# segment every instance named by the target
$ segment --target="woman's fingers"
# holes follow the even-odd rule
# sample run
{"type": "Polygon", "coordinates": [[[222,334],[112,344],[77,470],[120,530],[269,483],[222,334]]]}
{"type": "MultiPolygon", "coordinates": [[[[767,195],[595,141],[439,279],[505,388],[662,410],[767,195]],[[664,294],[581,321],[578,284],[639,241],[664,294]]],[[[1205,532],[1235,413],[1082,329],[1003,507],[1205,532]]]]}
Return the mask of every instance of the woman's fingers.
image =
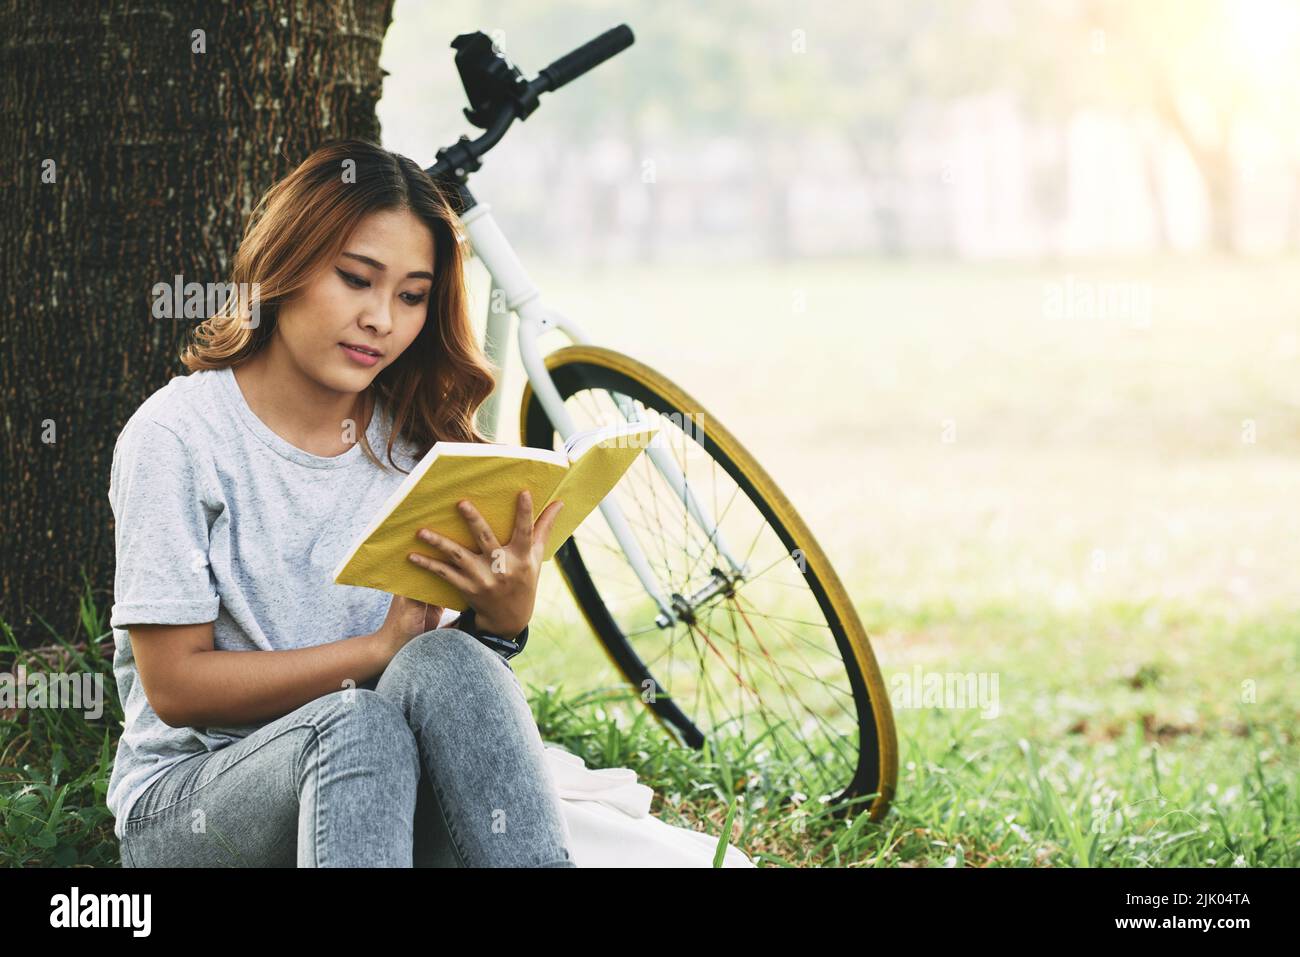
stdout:
{"type": "MultiPolygon", "coordinates": [[[[476,594],[479,588],[490,576],[483,556],[460,545],[454,541],[427,528],[421,528],[416,536],[434,548],[438,553],[432,560],[439,561],[451,571],[457,574],[460,578],[445,577],[468,595],[476,594]]],[[[433,570],[439,570],[431,566],[425,565],[433,570]]]]}
{"type": "Polygon", "coordinates": [[[467,595],[472,595],[477,587],[474,583],[464,572],[443,562],[418,553],[409,553],[408,560],[439,575],[467,595]]]}
{"type": "Polygon", "coordinates": [[[533,526],[531,493],[527,490],[522,490],[517,497],[516,512],[514,526],[509,544],[513,547],[531,541],[531,533],[533,526]]]}
{"type": "Polygon", "coordinates": [[[492,530],[486,521],[469,500],[464,500],[457,504],[459,511],[479,545],[478,552],[482,555],[491,555],[500,545],[492,530]]]}
{"type": "Polygon", "coordinates": [[[417,534],[419,538],[436,549],[443,561],[461,568],[470,568],[472,553],[457,543],[437,533],[422,527],[417,534]]]}
{"type": "Polygon", "coordinates": [[[549,538],[559,512],[563,506],[563,502],[558,500],[548,505],[539,518],[533,530],[532,543],[534,550],[542,551],[549,538]]]}

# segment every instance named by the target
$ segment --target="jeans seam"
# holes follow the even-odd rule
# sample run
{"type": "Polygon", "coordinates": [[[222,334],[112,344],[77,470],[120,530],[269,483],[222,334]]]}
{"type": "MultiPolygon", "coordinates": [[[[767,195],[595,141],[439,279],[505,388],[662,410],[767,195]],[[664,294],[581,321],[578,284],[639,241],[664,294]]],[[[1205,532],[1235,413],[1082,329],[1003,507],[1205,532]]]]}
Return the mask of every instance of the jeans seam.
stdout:
{"type": "Polygon", "coordinates": [[[317,750],[317,755],[313,767],[315,777],[314,806],[313,836],[314,844],[312,850],[313,866],[318,867],[322,866],[320,859],[320,847],[329,845],[321,840],[321,809],[324,802],[324,795],[319,784],[322,765],[325,761],[323,737],[312,724],[317,750]]]}
{"type": "Polygon", "coordinates": [[[510,676],[514,685],[518,690],[527,703],[527,695],[517,675],[507,659],[499,656],[498,657],[510,676]]]}
{"type": "MultiPolygon", "coordinates": [[[[208,782],[174,800],[165,806],[151,811],[147,814],[132,817],[125,823],[124,827],[144,824],[179,805],[192,797],[216,781],[218,775],[208,782]]],[[[295,731],[304,728],[310,729],[319,736],[317,727],[310,722],[297,724],[283,730],[240,757],[221,773],[232,769],[244,760],[291,731],[295,731]]],[[[217,753],[217,751],[206,752],[209,756],[217,753]]],[[[155,784],[162,781],[161,776],[155,784]]],[[[169,776],[165,773],[163,777],[169,776]]]]}
{"type": "Polygon", "coordinates": [[[453,849],[460,859],[461,868],[470,868],[476,866],[469,863],[469,858],[461,844],[459,837],[451,819],[448,815],[445,808],[445,797],[444,793],[431,772],[425,772],[437,799],[438,811],[442,818],[452,844],[453,849]]]}

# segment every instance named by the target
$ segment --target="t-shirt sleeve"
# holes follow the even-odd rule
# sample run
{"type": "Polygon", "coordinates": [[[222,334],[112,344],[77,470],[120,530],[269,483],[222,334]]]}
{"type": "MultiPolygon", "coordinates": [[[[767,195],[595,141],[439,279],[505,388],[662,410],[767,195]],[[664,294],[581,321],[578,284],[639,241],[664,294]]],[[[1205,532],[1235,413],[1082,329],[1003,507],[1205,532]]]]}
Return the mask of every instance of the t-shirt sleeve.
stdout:
{"type": "Polygon", "coordinates": [[[111,470],[109,496],[115,523],[116,565],[111,627],[122,628],[131,624],[198,624],[216,620],[220,602],[209,565],[209,524],[194,456],[179,436],[166,426],[146,418],[128,423],[115,448],[111,470]]]}

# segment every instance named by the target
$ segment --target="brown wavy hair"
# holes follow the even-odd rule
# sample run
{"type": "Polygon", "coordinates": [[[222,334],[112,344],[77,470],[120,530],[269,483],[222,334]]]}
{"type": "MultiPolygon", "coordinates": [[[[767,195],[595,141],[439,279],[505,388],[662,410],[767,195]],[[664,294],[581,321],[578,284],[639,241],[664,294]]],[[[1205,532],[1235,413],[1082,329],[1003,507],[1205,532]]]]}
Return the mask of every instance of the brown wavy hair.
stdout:
{"type": "MultiPolygon", "coordinates": [[[[198,325],[179,358],[190,371],[235,367],[270,343],[280,306],[298,294],[325,263],[336,258],[359,221],[372,212],[407,209],[427,225],[435,240],[435,274],[422,331],[394,362],[379,373],[366,391],[372,415],[378,399],[392,412],[394,426],[387,443],[387,459],[397,471],[404,471],[392,458],[394,438],[398,434],[424,454],[437,441],[488,442],[474,425],[474,414],[496,385],[495,375],[475,337],[469,314],[460,222],[440,187],[412,160],[364,140],[344,139],[322,145],[263,195],[252,212],[233,263],[229,298],[215,314],[198,325]],[[256,299],[237,296],[236,291],[257,289],[256,299]],[[354,176],[344,177],[350,159],[354,176]],[[250,321],[255,303],[258,322],[250,321]]],[[[384,469],[361,429],[360,441],[367,457],[384,469]]]]}

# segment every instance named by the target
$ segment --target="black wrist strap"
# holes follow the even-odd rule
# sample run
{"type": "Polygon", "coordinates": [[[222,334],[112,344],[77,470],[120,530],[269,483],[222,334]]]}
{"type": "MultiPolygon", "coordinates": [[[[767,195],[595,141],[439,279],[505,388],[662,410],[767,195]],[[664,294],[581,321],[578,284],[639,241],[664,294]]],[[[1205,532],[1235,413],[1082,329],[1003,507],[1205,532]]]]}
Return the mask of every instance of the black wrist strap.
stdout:
{"type": "Polygon", "coordinates": [[[528,626],[512,639],[484,632],[478,625],[476,616],[473,608],[466,608],[455,621],[452,626],[471,635],[506,659],[513,658],[522,652],[527,642],[528,626]]]}

